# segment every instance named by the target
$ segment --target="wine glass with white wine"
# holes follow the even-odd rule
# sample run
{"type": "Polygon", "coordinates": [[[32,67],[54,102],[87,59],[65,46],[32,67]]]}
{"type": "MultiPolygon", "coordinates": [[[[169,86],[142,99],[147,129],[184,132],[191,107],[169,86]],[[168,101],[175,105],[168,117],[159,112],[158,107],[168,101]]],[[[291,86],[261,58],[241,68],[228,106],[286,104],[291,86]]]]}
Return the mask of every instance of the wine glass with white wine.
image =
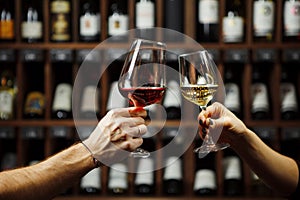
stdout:
{"type": "MultiPolygon", "coordinates": [[[[202,110],[206,109],[207,105],[213,98],[218,89],[219,85],[218,69],[214,62],[211,58],[209,54],[206,50],[201,50],[195,52],[183,54],[178,57],[179,64],[180,80],[180,84],[181,92],[184,98],[193,103],[199,106],[202,110]]],[[[228,147],[229,144],[222,143],[217,143],[211,134],[207,134],[204,139],[202,145],[194,150],[194,152],[198,153],[200,158],[206,156],[209,152],[221,150],[228,147]]]]}

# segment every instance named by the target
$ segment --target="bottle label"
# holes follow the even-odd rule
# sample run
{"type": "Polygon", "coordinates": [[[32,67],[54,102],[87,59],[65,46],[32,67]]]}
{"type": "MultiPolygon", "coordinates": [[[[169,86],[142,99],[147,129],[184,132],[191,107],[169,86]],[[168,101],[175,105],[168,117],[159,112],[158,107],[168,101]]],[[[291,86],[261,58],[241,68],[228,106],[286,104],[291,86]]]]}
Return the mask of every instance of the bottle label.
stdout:
{"type": "Polygon", "coordinates": [[[181,168],[182,166],[182,162],[180,158],[174,157],[169,157],[166,162],[166,166],[164,174],[164,180],[173,179],[181,180],[182,178],[182,172],[181,168]]]}
{"type": "Polygon", "coordinates": [[[298,36],[300,33],[300,1],[285,1],[284,8],[284,32],[285,36],[298,36]]]}
{"type": "Polygon", "coordinates": [[[26,100],[25,109],[25,114],[34,113],[38,115],[42,115],[44,111],[45,104],[45,100],[43,94],[39,92],[32,92],[30,93],[29,93],[26,100]]]}
{"type": "Polygon", "coordinates": [[[139,163],[137,172],[141,172],[142,171],[144,173],[137,173],[135,181],[136,186],[137,185],[142,184],[153,185],[154,181],[153,169],[154,163],[153,159],[149,158],[145,159],[143,159],[139,160],[139,163]]]}
{"type": "Polygon", "coordinates": [[[51,12],[54,13],[69,13],[70,11],[70,2],[68,1],[53,1],[51,4],[51,12]]]}
{"type": "Polygon", "coordinates": [[[122,15],[115,13],[113,15],[109,17],[108,22],[108,26],[109,26],[108,30],[108,34],[113,36],[116,35],[120,35],[125,34],[125,33],[128,29],[128,16],[126,15],[122,15]]]}
{"type": "Polygon", "coordinates": [[[42,36],[42,22],[23,22],[21,26],[22,33],[22,37],[25,38],[29,38],[40,39],[42,36]]]}
{"type": "Polygon", "coordinates": [[[125,107],[126,103],[126,99],[123,97],[119,91],[118,86],[118,81],[116,81],[111,84],[109,97],[107,103],[107,108],[106,106],[107,111],[108,111],[115,108],[120,108],[125,107]]]}
{"type": "Polygon", "coordinates": [[[100,15],[94,15],[86,14],[80,17],[80,35],[83,36],[94,36],[98,34],[99,34],[100,28],[100,15]]]}
{"type": "Polygon", "coordinates": [[[272,1],[255,1],[254,4],[253,22],[254,28],[254,35],[257,36],[266,36],[271,35],[274,29],[274,2],[272,1]]]}
{"type": "Polygon", "coordinates": [[[290,83],[283,83],[280,85],[281,101],[281,112],[290,111],[296,111],[298,110],[298,106],[296,96],[296,90],[294,85],[290,83]]]}
{"type": "Polygon", "coordinates": [[[126,170],[127,172],[127,166],[123,164],[119,163],[112,165],[110,170],[109,179],[108,188],[112,189],[115,188],[121,188],[125,189],[128,188],[127,175],[126,170]]]}
{"type": "Polygon", "coordinates": [[[237,84],[233,83],[228,83],[226,84],[225,85],[226,95],[224,104],[228,109],[232,111],[236,111],[238,113],[240,110],[240,99],[239,88],[237,84]]]}
{"type": "Polygon", "coordinates": [[[251,90],[252,88],[252,112],[263,111],[267,111],[267,113],[269,109],[268,98],[268,94],[266,85],[261,83],[255,83],[254,85],[253,83],[251,90]]]}
{"type": "Polygon", "coordinates": [[[73,87],[69,84],[62,83],[64,84],[59,84],[56,89],[54,97],[53,105],[52,110],[55,111],[59,110],[70,111],[71,109],[72,88],[73,87]]]}
{"type": "Polygon", "coordinates": [[[154,27],[154,20],[155,16],[154,9],[154,3],[150,1],[142,1],[137,3],[136,4],[136,27],[139,28],[149,28],[154,27]]]}
{"type": "Polygon", "coordinates": [[[70,39],[69,26],[69,19],[68,15],[64,14],[59,14],[51,16],[53,17],[52,30],[52,34],[51,39],[55,41],[66,41],[70,39]]]}
{"type": "Polygon", "coordinates": [[[244,34],[243,22],[243,18],[239,16],[229,16],[223,18],[223,32],[224,42],[241,42],[244,34]]]}
{"type": "Polygon", "coordinates": [[[0,116],[1,114],[1,113],[12,114],[13,110],[13,94],[6,90],[4,90],[0,92],[0,116]]]}
{"type": "Polygon", "coordinates": [[[81,188],[86,188],[90,187],[100,189],[101,187],[101,177],[100,179],[101,173],[100,168],[96,168],[92,170],[85,175],[81,180],[81,185],[80,183],[81,188]]]}
{"type": "Polygon", "coordinates": [[[0,38],[3,39],[13,39],[14,37],[14,21],[12,20],[1,20],[0,23],[0,38]]]}
{"type": "Polygon", "coordinates": [[[196,172],[194,187],[194,189],[195,191],[202,188],[216,189],[217,188],[216,183],[216,175],[214,171],[209,169],[201,169],[196,172]]]}
{"type": "Polygon", "coordinates": [[[97,87],[95,86],[88,86],[84,89],[82,102],[81,105],[81,111],[84,112],[90,112],[88,111],[98,112],[99,110],[99,91],[97,87]]]}
{"type": "Polygon", "coordinates": [[[217,0],[199,0],[198,8],[199,14],[198,19],[200,23],[205,24],[217,24],[219,21],[219,4],[217,0]]]}
{"type": "Polygon", "coordinates": [[[164,105],[166,108],[169,107],[180,107],[181,103],[181,97],[180,88],[179,84],[175,81],[170,81],[168,85],[168,89],[166,93],[164,101],[164,105]]]}
{"type": "Polygon", "coordinates": [[[242,178],[241,171],[240,159],[235,156],[230,156],[225,158],[224,158],[223,162],[225,171],[224,178],[227,179],[240,179],[242,178]]]}

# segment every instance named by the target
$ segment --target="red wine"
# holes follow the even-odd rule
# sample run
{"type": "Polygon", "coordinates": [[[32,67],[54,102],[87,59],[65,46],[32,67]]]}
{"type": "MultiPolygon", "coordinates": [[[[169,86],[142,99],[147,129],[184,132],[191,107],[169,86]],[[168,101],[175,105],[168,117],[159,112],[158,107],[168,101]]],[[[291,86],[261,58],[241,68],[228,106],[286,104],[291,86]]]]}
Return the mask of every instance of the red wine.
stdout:
{"type": "Polygon", "coordinates": [[[122,88],[121,87],[120,92],[123,96],[127,98],[130,93],[132,96],[130,102],[130,104],[135,106],[138,107],[142,107],[160,102],[163,97],[165,92],[165,88],[163,87],[138,87],[134,88],[122,88]],[[132,100],[136,102],[134,104],[132,101],[132,100]]]}

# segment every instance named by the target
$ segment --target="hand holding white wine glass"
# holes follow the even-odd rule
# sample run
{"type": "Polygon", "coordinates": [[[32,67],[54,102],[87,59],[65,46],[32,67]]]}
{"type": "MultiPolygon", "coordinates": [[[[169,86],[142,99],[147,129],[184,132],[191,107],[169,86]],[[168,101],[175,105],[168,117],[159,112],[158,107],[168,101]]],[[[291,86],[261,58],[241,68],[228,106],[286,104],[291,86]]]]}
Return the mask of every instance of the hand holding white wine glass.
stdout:
{"type": "MultiPolygon", "coordinates": [[[[203,110],[205,110],[207,105],[213,98],[218,89],[219,83],[218,71],[217,67],[206,50],[202,50],[194,52],[180,55],[178,59],[179,63],[180,80],[180,84],[181,92],[184,98],[199,106],[203,110]]],[[[194,150],[194,152],[198,153],[200,158],[206,156],[209,152],[221,150],[228,147],[228,144],[221,144],[216,142],[210,134],[207,134],[204,139],[202,145],[194,150]]]]}
{"type": "MultiPolygon", "coordinates": [[[[129,52],[126,56],[124,64],[119,80],[118,84],[120,93],[126,98],[128,98],[130,106],[140,107],[144,107],[153,104],[160,103],[164,95],[166,88],[165,65],[165,57],[166,45],[161,42],[147,40],[141,39],[135,39],[132,44],[130,48],[129,52]]],[[[141,148],[139,148],[130,154],[134,157],[140,157],[144,158],[149,157],[151,153],[141,148]]]]}

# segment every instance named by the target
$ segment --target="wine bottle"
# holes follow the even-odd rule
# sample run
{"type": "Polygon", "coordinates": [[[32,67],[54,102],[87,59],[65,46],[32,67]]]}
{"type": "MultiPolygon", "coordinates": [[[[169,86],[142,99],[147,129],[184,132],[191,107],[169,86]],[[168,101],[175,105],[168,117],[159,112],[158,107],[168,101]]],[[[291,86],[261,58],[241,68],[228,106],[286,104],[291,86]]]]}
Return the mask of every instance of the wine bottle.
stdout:
{"type": "MultiPolygon", "coordinates": [[[[164,12],[165,16],[164,27],[170,29],[180,32],[183,32],[183,8],[184,8],[183,4],[183,0],[165,0],[164,3],[164,12]]],[[[167,37],[166,39],[168,39],[167,37]]]]}
{"type": "Polygon", "coordinates": [[[80,184],[81,193],[83,194],[90,195],[99,194],[101,191],[101,169],[99,168],[95,168],[87,173],[87,174],[82,177],[80,184]]]}
{"type": "Polygon", "coordinates": [[[203,42],[217,42],[219,38],[219,1],[217,0],[199,0],[198,3],[198,20],[197,35],[198,41],[203,42]]]}
{"type": "MultiPolygon", "coordinates": [[[[227,156],[226,154],[223,159],[224,173],[224,194],[228,196],[235,196],[242,195],[243,193],[242,171],[240,160],[235,153],[230,152],[227,156]]],[[[230,150],[226,151],[229,152],[229,151],[230,150]]]]}
{"type": "Polygon", "coordinates": [[[51,1],[50,10],[51,17],[50,36],[50,40],[54,42],[67,42],[71,40],[71,21],[70,23],[71,17],[71,8],[70,1],[68,0],[53,0],[51,1]]]}
{"type": "Polygon", "coordinates": [[[291,72],[284,68],[282,69],[281,78],[280,90],[281,98],[281,118],[285,120],[291,120],[296,119],[298,111],[298,106],[296,90],[295,83],[294,81],[296,80],[295,78],[291,77],[291,72]]]}
{"type": "Polygon", "coordinates": [[[0,171],[2,171],[14,169],[17,167],[17,157],[16,153],[12,152],[8,152],[4,154],[1,160],[1,164],[0,171]]]}
{"type": "Polygon", "coordinates": [[[300,40],[300,17],[299,13],[300,5],[300,1],[298,0],[286,0],[284,1],[283,18],[283,32],[284,40],[287,41],[293,41],[300,40]]]}
{"type": "Polygon", "coordinates": [[[150,29],[148,28],[153,28],[155,25],[155,5],[153,1],[151,0],[140,0],[136,2],[135,11],[135,27],[137,28],[136,32],[137,36],[135,37],[150,38],[150,40],[153,36],[153,32],[148,30],[150,29]]]}
{"type": "Polygon", "coordinates": [[[26,42],[31,43],[38,42],[42,41],[43,31],[42,13],[41,15],[39,4],[35,4],[38,2],[34,2],[30,0],[28,0],[24,2],[24,8],[26,8],[22,11],[24,12],[21,25],[21,36],[23,41],[26,42]]]}
{"type": "Polygon", "coordinates": [[[253,12],[253,29],[254,33],[253,33],[255,40],[270,41],[272,41],[274,37],[274,24],[275,6],[274,2],[271,0],[256,0],[254,1],[253,12]]]}
{"type": "Polygon", "coordinates": [[[196,170],[195,174],[194,187],[193,189],[195,194],[201,196],[208,196],[215,195],[216,193],[217,186],[216,179],[216,173],[214,163],[215,158],[215,154],[211,153],[206,156],[206,157],[199,159],[197,153],[195,157],[196,165],[196,170]]]}
{"type": "Polygon", "coordinates": [[[14,101],[16,94],[17,90],[16,89],[15,78],[13,74],[10,70],[5,70],[1,73],[0,94],[0,119],[3,120],[8,120],[13,119],[14,115],[14,101]]]}
{"type": "Polygon", "coordinates": [[[6,2],[1,2],[2,6],[1,5],[0,26],[0,40],[3,41],[9,42],[14,40],[15,38],[15,30],[14,11],[12,3],[9,1],[4,1],[6,2]]]}
{"type": "Polygon", "coordinates": [[[181,108],[180,110],[181,104],[181,96],[179,83],[174,80],[170,80],[168,84],[168,89],[167,89],[163,103],[167,113],[167,119],[180,119],[181,115],[181,108]]]}
{"type": "Polygon", "coordinates": [[[242,14],[242,8],[243,6],[241,1],[239,0],[233,0],[233,2],[231,1],[225,1],[227,2],[226,6],[228,15],[223,17],[223,39],[225,43],[233,43],[242,42],[244,38],[244,17],[242,14]]]}
{"type": "Polygon", "coordinates": [[[166,159],[166,166],[164,170],[163,179],[163,190],[166,195],[170,195],[172,196],[177,195],[181,195],[183,192],[183,184],[182,165],[182,159],[175,156],[171,156],[166,159]]]}
{"type": "Polygon", "coordinates": [[[136,3],[136,13],[135,20],[136,28],[150,28],[154,27],[155,23],[155,8],[154,3],[150,0],[141,0],[137,2],[136,3]]]}
{"type": "Polygon", "coordinates": [[[84,88],[81,102],[80,113],[80,118],[89,119],[93,118],[98,117],[100,116],[99,103],[99,98],[100,92],[99,94],[99,89],[97,86],[89,85],[84,88]]]}
{"type": "Polygon", "coordinates": [[[108,20],[108,36],[110,37],[115,35],[114,40],[118,41],[124,39],[122,36],[125,34],[129,27],[129,19],[125,5],[127,5],[127,1],[121,0],[116,0],[114,1],[113,1],[110,7],[110,10],[108,20]]]}
{"type": "Polygon", "coordinates": [[[71,84],[67,83],[62,83],[58,84],[55,91],[53,103],[52,108],[52,117],[58,119],[66,119],[71,118],[71,110],[72,92],[72,88],[71,84]]]}
{"type": "Polygon", "coordinates": [[[227,66],[225,70],[224,84],[226,93],[226,95],[224,103],[225,107],[226,107],[237,116],[240,117],[241,117],[241,104],[240,89],[239,84],[240,86],[240,81],[234,71],[233,67],[227,66]]]}
{"type": "Polygon", "coordinates": [[[30,161],[37,160],[44,160],[45,158],[45,134],[43,128],[39,126],[31,126],[27,127],[22,127],[21,132],[22,141],[26,146],[31,147],[24,150],[24,155],[26,155],[26,165],[30,165],[30,161]]]}
{"type": "Polygon", "coordinates": [[[88,42],[94,42],[99,40],[100,34],[100,15],[96,1],[90,0],[85,0],[83,4],[81,9],[81,13],[79,23],[79,37],[81,41],[88,42]]]}
{"type": "Polygon", "coordinates": [[[24,110],[24,117],[28,119],[39,119],[44,117],[45,105],[45,99],[44,94],[39,91],[32,91],[27,94],[24,110]]]}
{"type": "Polygon", "coordinates": [[[108,188],[109,192],[112,194],[119,195],[126,194],[128,190],[127,170],[127,166],[125,164],[121,163],[114,163],[116,164],[111,165],[109,173],[108,188]]]}
{"type": "Polygon", "coordinates": [[[154,162],[152,158],[149,158],[145,159],[139,159],[138,162],[137,173],[135,178],[134,187],[135,193],[139,195],[153,195],[154,193],[154,162]]]}
{"type": "Polygon", "coordinates": [[[255,67],[252,76],[252,84],[251,88],[252,96],[252,105],[251,109],[252,117],[253,119],[258,120],[268,119],[270,110],[269,105],[268,89],[267,84],[265,81],[266,79],[265,74],[263,74],[261,70],[258,69],[258,67],[255,67]]]}
{"type": "Polygon", "coordinates": [[[300,144],[300,131],[298,127],[297,128],[293,128],[289,127],[287,128],[283,128],[281,134],[282,136],[280,141],[281,149],[281,153],[285,155],[294,159],[299,160],[300,156],[300,152],[298,148],[300,144]]]}
{"type": "Polygon", "coordinates": [[[262,196],[270,196],[272,191],[271,190],[252,170],[251,173],[251,195],[255,196],[253,197],[262,196]]]}

